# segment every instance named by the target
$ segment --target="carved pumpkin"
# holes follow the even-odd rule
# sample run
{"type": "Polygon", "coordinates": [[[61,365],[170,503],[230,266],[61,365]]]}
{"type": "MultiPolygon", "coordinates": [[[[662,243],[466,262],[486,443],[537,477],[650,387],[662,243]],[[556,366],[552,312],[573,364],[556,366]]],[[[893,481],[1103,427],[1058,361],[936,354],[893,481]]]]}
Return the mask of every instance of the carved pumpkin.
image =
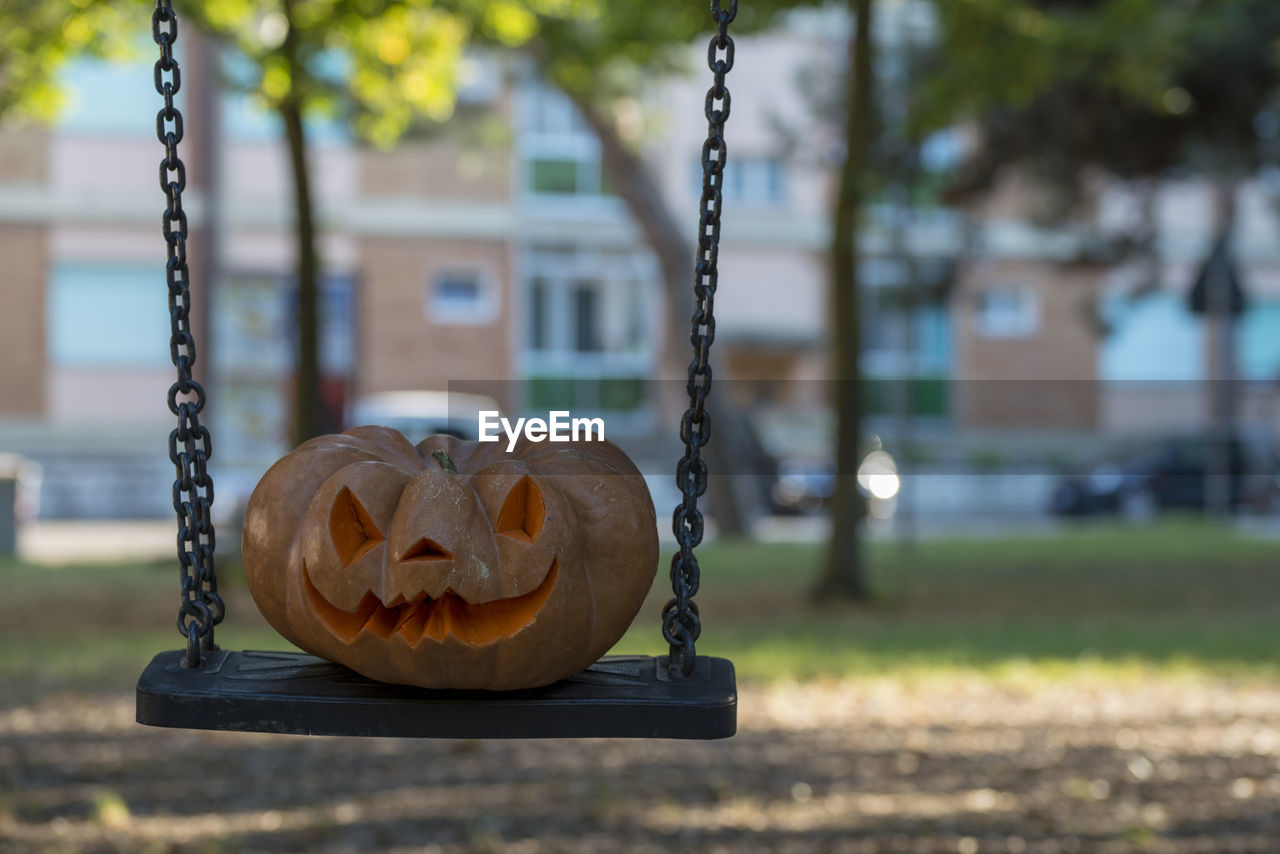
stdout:
{"type": "Polygon", "coordinates": [[[555,444],[522,443],[508,453],[504,443],[465,442],[449,436],[431,436],[415,448],[400,433],[384,427],[361,427],[305,442],[270,468],[252,493],[244,518],[243,557],[249,588],[262,614],[284,637],[309,652],[340,663],[376,680],[439,688],[512,689],[545,685],[581,671],[609,649],[627,629],[648,591],[656,571],[657,539],[653,504],[642,476],[624,453],[607,441],[555,444]]]}

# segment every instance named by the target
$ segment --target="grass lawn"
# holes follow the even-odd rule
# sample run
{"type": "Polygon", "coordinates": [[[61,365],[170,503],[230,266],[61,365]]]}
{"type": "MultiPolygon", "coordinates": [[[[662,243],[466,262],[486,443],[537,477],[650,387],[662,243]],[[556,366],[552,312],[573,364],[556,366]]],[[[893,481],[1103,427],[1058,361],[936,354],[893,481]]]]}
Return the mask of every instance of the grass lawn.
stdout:
{"type": "MultiPolygon", "coordinates": [[[[880,599],[872,606],[812,602],[808,596],[822,561],[820,546],[723,541],[699,550],[704,588],[698,595],[705,627],[698,651],[733,658],[743,679],[766,680],[859,675],[910,678],[980,673],[996,679],[1055,679],[1088,674],[1119,678],[1152,671],[1251,678],[1275,678],[1280,657],[1280,543],[1249,539],[1228,529],[1183,519],[1146,527],[1090,526],[1042,535],[991,540],[940,540],[918,543],[910,553],[896,544],[872,544],[867,558],[880,599]]],[[[0,679],[14,691],[45,691],[82,685],[111,690],[127,688],[153,652],[181,645],[173,624],[177,599],[176,566],[83,566],[48,569],[11,563],[0,564],[0,679]]],[[[233,566],[223,573],[229,616],[217,635],[227,648],[288,648],[259,617],[233,566]]],[[[666,599],[666,552],[653,595],[616,652],[663,652],[656,614],[666,599]]]]}

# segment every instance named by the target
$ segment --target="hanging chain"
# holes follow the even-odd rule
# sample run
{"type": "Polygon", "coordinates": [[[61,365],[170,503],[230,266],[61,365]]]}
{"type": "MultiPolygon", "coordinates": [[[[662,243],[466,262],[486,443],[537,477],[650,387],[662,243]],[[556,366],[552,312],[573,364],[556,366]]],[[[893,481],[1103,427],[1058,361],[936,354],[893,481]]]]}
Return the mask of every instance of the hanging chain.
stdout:
{"type": "Polygon", "coordinates": [[[186,249],[187,221],[180,197],[186,186],[186,171],[176,149],[183,136],[183,117],[173,101],[181,86],[180,68],[172,53],[177,36],[177,19],[170,0],[157,0],[152,21],[153,36],[161,54],[154,67],[154,86],[164,99],[164,106],[156,116],[156,133],[166,152],[159,168],[159,181],[168,201],[161,224],[167,248],[166,275],[171,326],[170,353],[178,378],[168,391],[168,406],[179,422],[169,437],[169,455],[177,470],[172,492],[178,526],[177,549],[181,573],[181,604],[176,622],[187,641],[186,667],[195,667],[201,664],[201,653],[214,650],[214,626],[222,620],[226,609],[218,593],[214,562],[215,535],[210,510],[213,499],[213,482],[206,465],[212,453],[209,430],[198,421],[206,401],[204,389],[191,376],[197,353],[190,325],[191,303],[186,249]]]}
{"type": "Polygon", "coordinates": [[[688,369],[687,391],[691,405],[682,418],[679,432],[686,450],[677,467],[676,479],[683,498],[673,515],[673,530],[680,548],[673,557],[670,572],[674,596],[663,608],[663,634],[670,647],[670,671],[688,677],[694,672],[695,643],[702,631],[698,608],[693,599],[700,584],[700,571],[693,549],[702,542],[704,519],[696,504],[707,488],[707,467],[699,452],[709,439],[712,424],[705,406],[713,378],[708,355],[715,336],[714,297],[718,280],[718,259],[724,164],[727,156],[723,129],[730,113],[730,95],[724,81],[734,62],[734,43],[728,34],[728,25],[736,18],[738,1],[710,0],[710,10],[718,29],[709,42],[707,60],[715,79],[706,96],[704,109],[709,131],[701,153],[703,177],[694,283],[695,306],[691,327],[691,341],[695,356],[688,369]]]}

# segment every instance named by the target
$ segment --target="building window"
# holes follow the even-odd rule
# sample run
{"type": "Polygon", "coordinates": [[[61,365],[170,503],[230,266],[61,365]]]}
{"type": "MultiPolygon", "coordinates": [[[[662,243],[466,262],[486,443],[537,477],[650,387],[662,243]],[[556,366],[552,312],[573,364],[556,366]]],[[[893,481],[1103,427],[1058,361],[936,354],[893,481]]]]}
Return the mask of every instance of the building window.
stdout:
{"type": "Polygon", "coordinates": [[[975,327],[978,334],[987,338],[1021,338],[1033,336],[1039,328],[1040,314],[1037,295],[1028,288],[1018,287],[994,287],[985,290],[978,295],[975,317],[975,327]]]}
{"type": "MultiPolygon", "coordinates": [[[[219,403],[213,414],[220,464],[251,469],[267,465],[288,448],[290,415],[287,402],[281,398],[280,387],[291,382],[295,372],[298,292],[295,277],[271,272],[230,271],[219,277],[210,320],[213,396],[219,403]]],[[[318,280],[320,394],[326,433],[342,429],[342,415],[350,394],[355,348],[355,281],[350,275],[326,274],[318,280]]]]}
{"type": "Polygon", "coordinates": [[[583,164],[572,159],[534,158],[529,163],[529,188],[533,193],[543,195],[575,195],[585,191],[586,187],[591,183],[591,173],[580,174],[583,170],[583,164]]]}
{"type": "Polygon", "coordinates": [[[437,323],[456,324],[482,324],[491,322],[497,314],[497,300],[492,288],[478,271],[450,270],[437,273],[426,283],[425,313],[429,320],[437,323]]]}
{"type": "Polygon", "coordinates": [[[610,191],[603,172],[599,143],[570,100],[561,92],[544,84],[536,83],[527,87],[523,103],[520,147],[524,165],[524,189],[531,196],[544,199],[571,198],[577,199],[608,196],[610,191]]]}
{"type": "MultiPolygon", "coordinates": [[[[1098,372],[1101,379],[1108,381],[1143,382],[1193,382],[1205,379],[1204,330],[1198,319],[1187,310],[1182,295],[1149,294],[1140,299],[1112,294],[1107,296],[1102,303],[1103,316],[1111,332],[1099,344],[1098,372]]],[[[1260,378],[1247,368],[1252,350],[1249,330],[1254,314],[1252,310],[1245,320],[1242,346],[1246,377],[1260,378]]]]}
{"type": "Polygon", "coordinates": [[[901,262],[885,259],[863,261],[861,272],[863,287],[860,292],[862,332],[862,351],[859,361],[864,377],[863,406],[868,417],[907,414],[925,418],[945,418],[950,410],[949,375],[951,371],[951,328],[948,308],[931,284],[942,272],[922,263],[917,270],[919,290],[913,294],[908,287],[908,272],[901,262]]]}
{"type": "Polygon", "coordinates": [[[65,108],[57,115],[56,126],[60,133],[95,137],[142,138],[149,136],[148,129],[154,127],[155,108],[147,94],[148,88],[154,95],[152,65],[146,62],[110,62],[99,59],[77,59],[68,63],[61,69],[59,83],[66,96],[65,108]]]}
{"type": "MultiPolygon", "coordinates": [[[[724,201],[731,203],[764,206],[776,206],[786,203],[786,164],[781,157],[729,155],[725,165],[722,191],[724,201]]],[[[701,196],[703,175],[700,155],[694,160],[694,178],[695,194],[701,196]]]]}
{"type": "Polygon", "coordinates": [[[535,82],[526,89],[525,112],[525,123],[527,131],[533,135],[547,137],[577,137],[590,132],[569,98],[557,89],[541,82],[535,82]]]}
{"type": "Polygon", "coordinates": [[[576,411],[643,414],[648,401],[647,379],[652,373],[657,348],[651,333],[657,285],[651,268],[632,253],[602,253],[549,248],[532,250],[525,257],[525,339],[522,347],[521,370],[528,384],[525,404],[535,410],[568,408],[576,411]]]}
{"type": "Polygon", "coordinates": [[[551,157],[531,157],[526,163],[526,188],[530,194],[540,197],[596,197],[612,195],[599,160],[590,156],[578,158],[549,156],[551,157]]]}
{"type": "Polygon", "coordinates": [[[549,345],[551,336],[548,327],[549,320],[548,313],[548,286],[544,279],[535,277],[530,281],[528,319],[529,317],[528,343],[529,349],[533,351],[544,351],[550,349],[549,345]]]}
{"type": "Polygon", "coordinates": [[[166,289],[162,273],[153,268],[57,265],[52,272],[49,293],[48,351],[51,363],[59,367],[104,368],[163,368],[169,365],[169,320],[164,302],[166,289]]]}
{"type": "Polygon", "coordinates": [[[581,353],[594,353],[603,351],[601,339],[601,324],[603,319],[600,312],[600,283],[591,281],[574,283],[573,292],[574,334],[574,351],[581,353]]]}
{"type": "Polygon", "coordinates": [[[1256,300],[1242,319],[1240,325],[1240,374],[1248,379],[1274,381],[1280,378],[1280,302],[1256,300]]]}

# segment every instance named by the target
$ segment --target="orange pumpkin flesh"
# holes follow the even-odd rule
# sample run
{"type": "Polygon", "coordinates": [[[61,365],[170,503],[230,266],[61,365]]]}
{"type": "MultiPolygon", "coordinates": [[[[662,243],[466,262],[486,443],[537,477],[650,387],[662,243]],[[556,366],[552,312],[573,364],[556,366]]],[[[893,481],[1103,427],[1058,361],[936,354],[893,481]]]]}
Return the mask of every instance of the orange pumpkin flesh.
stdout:
{"type": "Polygon", "coordinates": [[[521,444],[508,454],[501,445],[463,442],[451,437],[431,437],[414,448],[400,434],[386,428],[364,427],[306,442],[270,469],[252,494],[244,519],[244,562],[250,589],[262,613],[281,634],[302,648],[380,680],[440,688],[514,689],[546,684],[576,673],[596,660],[625,632],[653,582],[657,557],[656,523],[648,488],[630,460],[611,443],[521,444]]]}
{"type": "Polygon", "coordinates": [[[553,560],[544,582],[532,592],[523,596],[474,605],[448,590],[440,599],[432,599],[424,593],[409,602],[402,595],[392,605],[384,605],[373,592],[367,592],[355,612],[344,611],[329,603],[304,573],[303,579],[312,608],[335,634],[349,643],[362,631],[370,631],[386,639],[396,633],[413,647],[428,638],[439,642],[451,635],[471,644],[482,644],[513,636],[530,623],[545,603],[557,579],[557,567],[553,560]]]}

